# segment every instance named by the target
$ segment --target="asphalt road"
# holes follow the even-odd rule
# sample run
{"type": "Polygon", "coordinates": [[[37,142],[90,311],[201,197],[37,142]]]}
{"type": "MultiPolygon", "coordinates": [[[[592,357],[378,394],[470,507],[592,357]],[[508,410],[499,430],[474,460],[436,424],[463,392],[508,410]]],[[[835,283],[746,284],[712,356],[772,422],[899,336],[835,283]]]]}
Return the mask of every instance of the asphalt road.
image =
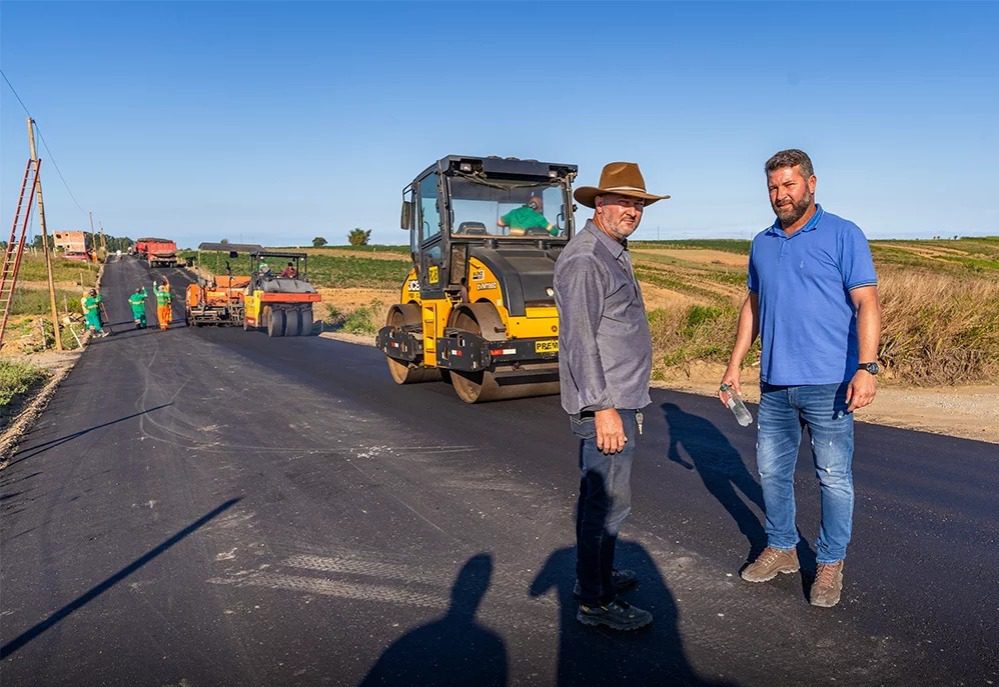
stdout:
{"type": "MultiPolygon", "coordinates": [[[[582,627],[573,620],[573,516],[577,447],[555,396],[468,407],[443,383],[395,387],[377,349],[316,337],[276,338],[235,328],[184,329],[179,298],[171,330],[132,331],[117,323],[115,336],[92,343],[0,476],[0,685],[582,685],[999,684],[998,454],[995,445],[865,425],[857,426],[855,534],[846,567],[844,601],[832,610],[807,605],[808,572],[753,586],[738,579],[739,567],[764,544],[753,430],[740,428],[716,400],[655,390],[634,475],[634,511],[624,530],[618,562],[639,572],[642,586],[627,597],[657,616],[650,629],[626,635],[582,627]]],[[[803,564],[813,570],[819,501],[809,453],[802,452],[797,481],[803,564]]],[[[140,262],[128,260],[107,266],[104,287],[111,321],[128,323],[127,291],[152,279],[140,262]]],[[[156,271],[170,274],[178,296],[187,278],[179,270],[156,271]]]]}

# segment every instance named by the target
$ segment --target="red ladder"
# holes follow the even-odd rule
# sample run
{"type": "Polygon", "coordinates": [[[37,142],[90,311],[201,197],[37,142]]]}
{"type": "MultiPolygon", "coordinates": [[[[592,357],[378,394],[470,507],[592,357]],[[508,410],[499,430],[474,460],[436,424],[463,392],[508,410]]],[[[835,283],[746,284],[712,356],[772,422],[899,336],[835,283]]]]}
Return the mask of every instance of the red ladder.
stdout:
{"type": "Polygon", "coordinates": [[[3,340],[10,313],[14,290],[22,258],[32,208],[40,181],[39,173],[41,162],[29,159],[27,163],[20,194],[16,208],[10,236],[5,248],[3,262],[0,268],[0,308],[2,315],[0,322],[0,348],[3,344],[3,340]]]}

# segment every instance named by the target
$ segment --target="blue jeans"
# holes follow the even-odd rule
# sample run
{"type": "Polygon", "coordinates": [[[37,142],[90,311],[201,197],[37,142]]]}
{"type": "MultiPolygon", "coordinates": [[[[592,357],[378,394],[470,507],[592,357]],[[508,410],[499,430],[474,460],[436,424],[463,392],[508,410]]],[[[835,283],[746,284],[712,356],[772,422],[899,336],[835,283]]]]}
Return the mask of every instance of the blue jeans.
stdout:
{"type": "Polygon", "coordinates": [[[847,411],[846,394],[847,386],[845,382],[839,384],[792,386],[774,386],[762,382],[758,426],[757,459],[766,511],[765,527],[769,546],[780,549],[794,549],[798,542],[795,518],[794,473],[803,428],[808,426],[816,473],[820,483],[821,503],[821,524],[817,546],[817,563],[833,563],[844,559],[851,536],[854,495],[852,475],[852,461],[854,445],[854,417],[847,411]]]}
{"type": "Polygon", "coordinates": [[[627,442],[623,451],[613,454],[605,454],[597,449],[593,415],[569,416],[573,433],[580,438],[579,463],[581,474],[576,523],[577,547],[577,577],[580,587],[580,603],[590,606],[607,604],[616,598],[612,580],[613,562],[617,537],[621,526],[631,510],[631,470],[637,443],[636,410],[618,410],[623,422],[627,442]]]}

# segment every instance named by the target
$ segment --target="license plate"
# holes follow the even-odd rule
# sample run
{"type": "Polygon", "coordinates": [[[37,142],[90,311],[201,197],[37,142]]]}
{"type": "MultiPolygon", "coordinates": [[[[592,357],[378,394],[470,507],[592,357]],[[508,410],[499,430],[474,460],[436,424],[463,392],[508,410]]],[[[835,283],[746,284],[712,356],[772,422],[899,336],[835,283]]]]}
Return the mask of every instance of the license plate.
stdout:
{"type": "Polygon", "coordinates": [[[539,353],[558,352],[558,340],[545,340],[535,342],[535,352],[539,353]]]}

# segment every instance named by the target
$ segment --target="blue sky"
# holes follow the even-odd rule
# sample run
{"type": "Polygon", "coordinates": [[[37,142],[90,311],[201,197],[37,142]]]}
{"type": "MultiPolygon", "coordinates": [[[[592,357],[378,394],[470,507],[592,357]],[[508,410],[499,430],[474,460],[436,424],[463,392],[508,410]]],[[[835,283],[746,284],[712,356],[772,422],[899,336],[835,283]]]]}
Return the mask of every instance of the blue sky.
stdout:
{"type": "MultiPolygon", "coordinates": [[[[41,146],[47,219],[50,229],[87,228],[87,209],[110,235],[164,235],[187,245],[217,239],[290,245],[307,243],[318,234],[339,245],[354,226],[372,230],[375,243],[406,243],[406,234],[397,228],[402,187],[436,158],[453,153],[526,157],[579,164],[579,185],[595,184],[603,163],[620,159],[640,162],[650,190],[674,196],[648,209],[636,238],[748,237],[772,222],[761,165],[777,149],[800,146],[812,156],[819,181],[818,199],[828,210],[856,221],[871,238],[999,234],[997,154],[999,150],[999,3],[763,3],[291,2],[54,3],[6,1],[0,4],[0,65],[38,124],[49,150],[41,146]]],[[[27,152],[25,112],[5,84],[0,83],[0,213],[9,227],[27,152]]]]}

